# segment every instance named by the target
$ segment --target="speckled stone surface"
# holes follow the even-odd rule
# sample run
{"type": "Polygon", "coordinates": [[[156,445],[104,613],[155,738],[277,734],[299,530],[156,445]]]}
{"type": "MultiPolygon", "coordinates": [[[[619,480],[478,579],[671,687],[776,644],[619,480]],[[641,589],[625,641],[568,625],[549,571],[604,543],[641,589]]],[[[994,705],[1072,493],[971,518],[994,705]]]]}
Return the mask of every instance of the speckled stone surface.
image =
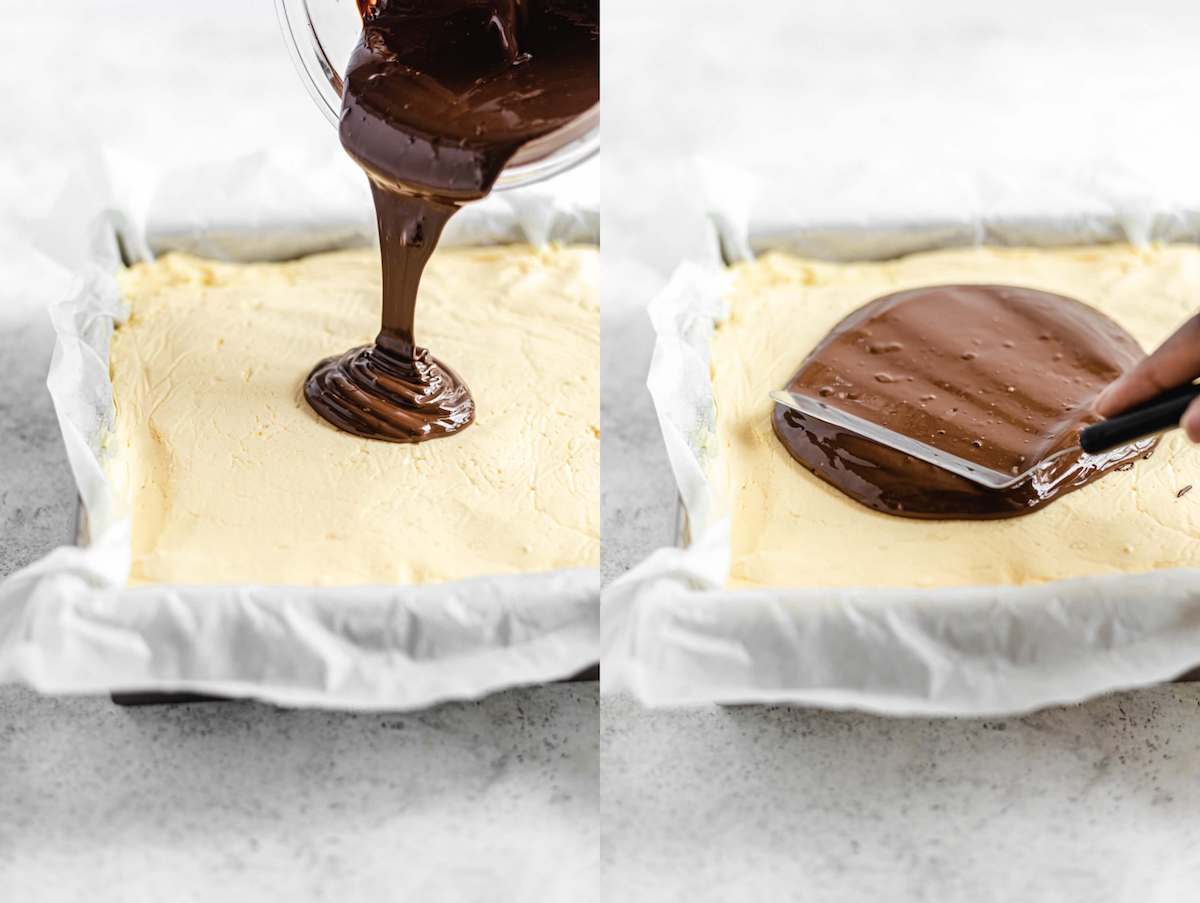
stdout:
{"type": "Polygon", "coordinates": [[[423,713],[389,716],[279,710],[251,703],[215,703],[123,709],[102,698],[45,699],[19,688],[0,689],[0,900],[11,901],[285,901],[544,901],[598,899],[597,700],[595,683],[509,692],[476,703],[444,705],[423,713]]]}
{"type": "Polygon", "coordinates": [[[624,903],[747,900],[796,901],[904,901],[1172,903],[1195,899],[1200,878],[1200,685],[1178,685],[1107,697],[1087,704],[1006,720],[899,720],[780,707],[750,707],[652,713],[621,697],[603,699],[601,751],[607,899],[624,903]]]}
{"type": "Polygon", "coordinates": [[[75,518],[74,483],[69,470],[51,400],[44,383],[53,342],[48,319],[38,316],[0,327],[0,419],[0,577],[27,564],[71,535],[75,518]]]}

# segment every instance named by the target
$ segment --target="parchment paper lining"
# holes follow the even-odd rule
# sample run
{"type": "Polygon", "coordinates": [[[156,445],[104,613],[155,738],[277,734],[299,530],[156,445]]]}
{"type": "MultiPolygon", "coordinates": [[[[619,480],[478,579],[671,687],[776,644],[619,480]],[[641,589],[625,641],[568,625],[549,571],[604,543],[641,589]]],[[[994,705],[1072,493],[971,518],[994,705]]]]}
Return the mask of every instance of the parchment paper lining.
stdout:
{"type": "MultiPolygon", "coordinates": [[[[401,710],[572,676],[598,660],[599,571],[586,569],[475,579],[421,587],[304,588],[260,586],[124,588],[130,557],[129,526],[101,468],[102,445],[113,418],[107,358],[112,326],[123,314],[114,274],[120,264],[176,248],[228,259],[276,259],[368,242],[370,217],[347,223],[311,221],[285,202],[266,214],[244,190],[247,185],[287,185],[290,171],[284,166],[249,174],[241,162],[205,167],[203,173],[174,173],[155,185],[136,185],[136,166],[113,166],[93,178],[85,207],[76,193],[56,205],[22,251],[39,260],[27,286],[8,286],[33,298],[53,287],[59,294],[41,300],[49,306],[57,339],[48,382],[86,515],[85,546],[66,545],[0,582],[0,680],[24,682],[44,692],[191,691],[227,696],[249,696],[285,705],[401,710]],[[70,240],[55,249],[44,239],[57,230],[70,240]],[[114,186],[133,186],[123,197],[114,186]]],[[[484,244],[511,241],[598,241],[598,212],[543,191],[498,197],[461,213],[447,239],[452,244],[484,244]]]]}
{"type": "MultiPolygon", "coordinates": [[[[731,591],[724,588],[730,562],[730,525],[724,492],[711,476],[718,447],[708,361],[708,341],[722,310],[728,273],[714,265],[684,264],[648,308],[657,338],[648,381],[685,512],[691,542],[658,551],[603,591],[602,681],[605,692],[629,691],[650,705],[775,702],[861,709],[885,714],[999,715],[1084,699],[1104,692],[1170,680],[1200,663],[1200,573],[1192,569],[1078,579],[1037,586],[929,590],[848,589],[770,589],[731,591]]],[[[937,223],[757,225],[751,232],[737,216],[713,216],[727,262],[773,248],[831,260],[884,259],[927,249],[985,244],[1054,246],[1122,241],[1180,241],[1200,238],[1200,217],[1193,212],[1143,213],[1135,210],[1057,219],[1047,216],[937,223]]]]}

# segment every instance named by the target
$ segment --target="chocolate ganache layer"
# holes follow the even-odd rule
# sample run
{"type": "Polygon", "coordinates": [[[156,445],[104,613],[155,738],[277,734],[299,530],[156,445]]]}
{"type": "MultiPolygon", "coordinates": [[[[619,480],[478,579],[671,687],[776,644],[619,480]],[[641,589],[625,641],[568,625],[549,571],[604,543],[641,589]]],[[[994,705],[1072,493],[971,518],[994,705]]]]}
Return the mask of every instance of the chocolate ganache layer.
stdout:
{"type": "Polygon", "coordinates": [[[341,429],[364,437],[415,443],[460,431],[474,421],[474,403],[463,379],[415,341],[415,313],[421,275],[448,220],[464,203],[484,197],[520,148],[571,123],[599,102],[599,2],[591,0],[359,0],[365,26],[344,78],[340,136],[344,148],[363,168],[371,182],[382,254],[382,328],[374,344],[320,362],[305,381],[305,397],[318,414],[341,429]]]}
{"type": "MultiPolygon", "coordinates": [[[[1123,328],[1090,306],[1070,298],[1033,289],[994,285],[951,285],[913,289],[878,298],[843,319],[806,358],[787,386],[790,391],[818,398],[895,431],[989,468],[1017,474],[1061,451],[1077,447],[1078,430],[1098,419],[1091,409],[1094,398],[1111,381],[1142,359],[1145,353],[1123,328]]],[[[773,431],[792,457],[817,476],[860,503],[881,512],[922,519],[994,519],[1026,514],[1148,453],[1145,446],[1095,458],[1069,452],[1047,464],[1047,471],[1006,490],[989,489],[875,442],[777,405],[773,413],[773,431]]]]}

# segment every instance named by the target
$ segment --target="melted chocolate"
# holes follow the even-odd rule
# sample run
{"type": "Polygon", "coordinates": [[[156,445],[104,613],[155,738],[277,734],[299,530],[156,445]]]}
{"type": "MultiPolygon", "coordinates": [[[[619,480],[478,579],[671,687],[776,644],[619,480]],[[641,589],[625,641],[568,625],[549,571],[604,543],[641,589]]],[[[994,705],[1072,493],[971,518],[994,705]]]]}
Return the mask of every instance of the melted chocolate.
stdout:
{"type": "MultiPolygon", "coordinates": [[[[787,386],[790,391],[821,398],[865,419],[992,469],[1019,473],[1059,452],[1076,446],[1079,429],[1099,419],[1091,411],[1093,399],[1106,385],[1145,356],[1126,330],[1096,310],[1071,298],[1025,288],[988,285],[953,285],[915,289],[878,298],[848,316],[811,352],[787,386]]],[[[1026,514],[1118,467],[1129,466],[1146,447],[1095,458],[1069,452],[1048,465],[1047,471],[1006,490],[989,489],[872,441],[777,405],[772,416],[775,433],[793,458],[823,480],[869,508],[906,517],[932,519],[992,519],[1026,514]]]]}
{"type": "Polygon", "coordinates": [[[448,219],[465,203],[485,196],[510,160],[527,144],[566,127],[596,104],[599,98],[598,0],[358,0],[365,27],[346,72],[340,128],[341,143],[371,179],[383,264],[382,328],[375,343],[320,362],[305,381],[305,397],[316,412],[339,428],[364,437],[415,443],[454,433],[474,421],[474,403],[466,386],[456,373],[416,343],[414,323],[420,277],[448,219]]]}

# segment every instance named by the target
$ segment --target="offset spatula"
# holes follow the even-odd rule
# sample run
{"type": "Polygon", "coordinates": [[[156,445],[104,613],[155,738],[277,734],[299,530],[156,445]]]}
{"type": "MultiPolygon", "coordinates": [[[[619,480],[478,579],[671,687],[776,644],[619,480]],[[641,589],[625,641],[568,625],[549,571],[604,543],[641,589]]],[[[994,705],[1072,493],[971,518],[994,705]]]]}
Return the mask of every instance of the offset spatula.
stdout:
{"type": "MultiPolygon", "coordinates": [[[[772,400],[793,410],[854,433],[991,489],[1007,489],[1024,481],[1056,460],[1077,450],[1073,448],[1065,449],[1017,474],[988,468],[842,410],[819,399],[775,389],[770,394],[772,400]]],[[[1086,455],[1097,455],[1176,427],[1190,402],[1200,395],[1200,384],[1188,384],[1167,392],[1122,414],[1085,428],[1079,433],[1079,448],[1086,455]]]]}

